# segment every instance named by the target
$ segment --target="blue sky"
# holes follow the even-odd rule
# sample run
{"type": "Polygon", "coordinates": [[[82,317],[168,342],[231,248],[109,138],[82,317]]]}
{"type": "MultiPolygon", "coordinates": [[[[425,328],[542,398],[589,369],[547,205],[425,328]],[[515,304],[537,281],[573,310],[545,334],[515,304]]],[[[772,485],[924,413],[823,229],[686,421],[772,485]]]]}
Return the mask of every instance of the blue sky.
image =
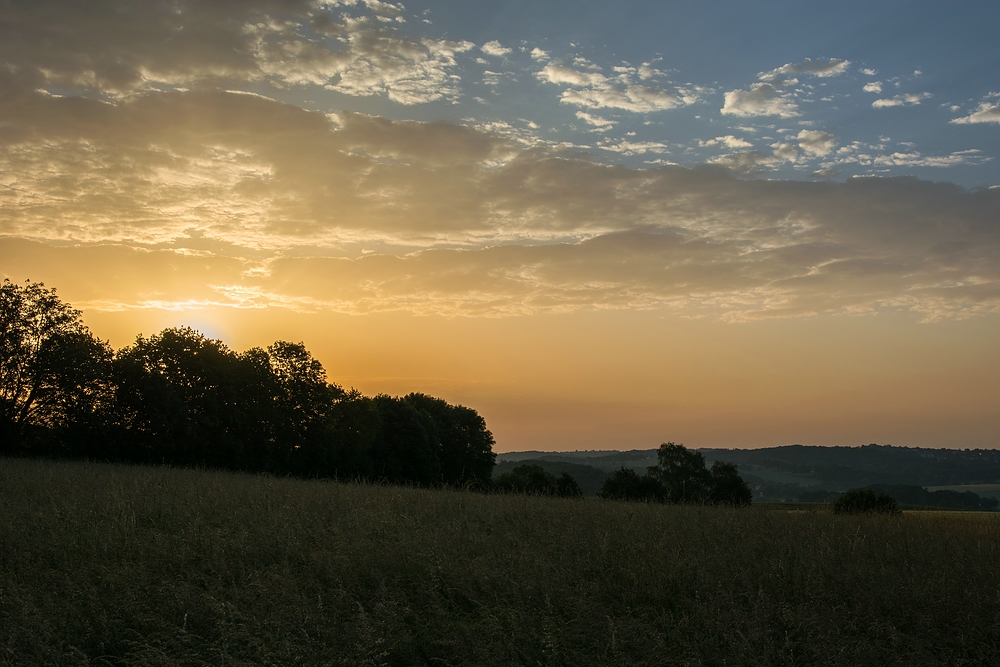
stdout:
{"type": "MultiPolygon", "coordinates": [[[[1000,183],[997,154],[998,113],[972,115],[1000,105],[1000,50],[993,44],[1000,11],[996,3],[845,2],[834,5],[797,2],[748,3],[714,2],[531,3],[410,2],[394,16],[406,21],[388,23],[399,35],[457,42],[454,65],[442,68],[450,78],[444,98],[390,101],[391,86],[381,95],[353,88],[350,95],[318,90],[316,86],[295,87],[279,96],[325,109],[352,109],[396,119],[441,120],[489,128],[521,139],[589,151],[595,160],[631,165],[721,163],[744,173],[776,178],[846,178],[856,175],[910,175],[982,188],[1000,183]],[[628,98],[627,90],[641,85],[648,89],[646,97],[628,98]],[[616,90],[627,94],[616,101],[608,92],[616,90]]],[[[371,15],[371,7],[360,4],[331,10],[357,17],[371,15]]]]}

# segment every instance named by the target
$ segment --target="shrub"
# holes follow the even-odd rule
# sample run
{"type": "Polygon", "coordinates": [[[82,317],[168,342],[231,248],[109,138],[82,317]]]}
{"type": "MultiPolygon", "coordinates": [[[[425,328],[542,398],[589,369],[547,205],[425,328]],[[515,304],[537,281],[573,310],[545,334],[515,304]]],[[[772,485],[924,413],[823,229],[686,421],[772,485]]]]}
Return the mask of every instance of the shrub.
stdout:
{"type": "Polygon", "coordinates": [[[614,472],[604,483],[598,496],[605,499],[656,502],[663,502],[666,497],[666,490],[662,483],[657,479],[648,475],[642,477],[629,468],[623,467],[619,470],[614,472]]]}
{"type": "Polygon", "coordinates": [[[556,495],[562,497],[578,497],[582,495],[579,485],[573,477],[566,473],[557,478],[536,464],[524,464],[514,467],[510,472],[500,475],[493,480],[493,487],[495,491],[510,493],[518,493],[534,495],[556,495]]]}
{"type": "Polygon", "coordinates": [[[885,493],[877,494],[869,488],[850,489],[839,496],[834,503],[834,512],[840,514],[880,514],[899,515],[901,511],[895,498],[885,493]]]}

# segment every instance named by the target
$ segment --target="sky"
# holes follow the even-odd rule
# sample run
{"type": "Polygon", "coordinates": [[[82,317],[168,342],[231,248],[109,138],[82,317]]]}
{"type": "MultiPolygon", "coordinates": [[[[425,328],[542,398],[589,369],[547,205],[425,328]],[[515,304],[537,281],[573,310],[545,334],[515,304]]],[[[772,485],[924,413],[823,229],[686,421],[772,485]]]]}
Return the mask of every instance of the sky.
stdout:
{"type": "Polygon", "coordinates": [[[792,444],[998,448],[1000,435],[1000,50],[995,45],[1000,3],[881,2],[455,1],[305,0],[17,1],[0,2],[0,277],[43,282],[80,310],[93,332],[118,348],[170,326],[189,325],[239,351],[280,339],[303,342],[325,366],[331,381],[369,394],[423,392],[478,409],[497,438],[496,451],[653,448],[668,440],[696,447],[759,447],[792,444]]]}

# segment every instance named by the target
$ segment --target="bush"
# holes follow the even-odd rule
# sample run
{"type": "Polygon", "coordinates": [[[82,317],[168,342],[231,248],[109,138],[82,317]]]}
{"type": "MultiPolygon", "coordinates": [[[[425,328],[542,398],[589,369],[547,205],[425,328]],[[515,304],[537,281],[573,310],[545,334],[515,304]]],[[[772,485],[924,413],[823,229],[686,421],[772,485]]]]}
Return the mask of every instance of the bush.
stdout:
{"type": "Polygon", "coordinates": [[[653,502],[663,502],[666,497],[666,489],[660,481],[648,475],[642,477],[630,468],[623,467],[619,470],[614,472],[604,483],[598,496],[605,499],[653,502]]]}
{"type": "Polygon", "coordinates": [[[578,497],[582,495],[579,485],[573,477],[566,473],[557,478],[536,464],[524,464],[514,467],[510,472],[500,475],[493,480],[493,490],[504,493],[517,493],[535,495],[553,495],[561,497],[578,497]]]}
{"type": "Polygon", "coordinates": [[[898,503],[892,496],[884,493],[877,494],[870,489],[864,489],[859,488],[849,490],[840,495],[834,503],[834,512],[840,514],[882,514],[897,515],[901,513],[898,503]]]}

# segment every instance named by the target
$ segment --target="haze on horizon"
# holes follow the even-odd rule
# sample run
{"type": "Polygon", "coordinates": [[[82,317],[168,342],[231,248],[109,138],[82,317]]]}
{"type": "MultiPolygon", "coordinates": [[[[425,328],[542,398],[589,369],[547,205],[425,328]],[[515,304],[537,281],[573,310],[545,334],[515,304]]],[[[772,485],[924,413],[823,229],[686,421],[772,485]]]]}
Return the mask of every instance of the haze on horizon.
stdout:
{"type": "Polygon", "coordinates": [[[324,364],[332,381],[370,394],[424,392],[477,409],[497,438],[497,451],[652,448],[667,439],[694,447],[757,447],[787,444],[999,447],[1000,435],[1000,55],[995,46],[997,3],[847,2],[832,6],[777,1],[762,8],[735,2],[383,2],[379,0],[254,0],[250,2],[42,1],[0,5],[0,278],[43,281],[76,307],[95,333],[118,347],[168,326],[189,325],[240,350],[282,339],[303,342],[324,364]]]}

